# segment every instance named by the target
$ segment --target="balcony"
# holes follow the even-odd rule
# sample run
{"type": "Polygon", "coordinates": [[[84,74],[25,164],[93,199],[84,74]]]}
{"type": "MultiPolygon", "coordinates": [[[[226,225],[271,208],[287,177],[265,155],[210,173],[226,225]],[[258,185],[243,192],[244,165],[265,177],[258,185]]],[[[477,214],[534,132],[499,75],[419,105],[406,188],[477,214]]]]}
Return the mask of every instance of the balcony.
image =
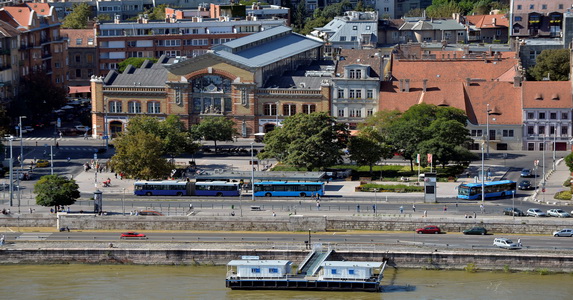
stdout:
{"type": "Polygon", "coordinates": [[[48,59],[52,57],[52,53],[49,51],[44,51],[42,54],[42,59],[48,59]]]}

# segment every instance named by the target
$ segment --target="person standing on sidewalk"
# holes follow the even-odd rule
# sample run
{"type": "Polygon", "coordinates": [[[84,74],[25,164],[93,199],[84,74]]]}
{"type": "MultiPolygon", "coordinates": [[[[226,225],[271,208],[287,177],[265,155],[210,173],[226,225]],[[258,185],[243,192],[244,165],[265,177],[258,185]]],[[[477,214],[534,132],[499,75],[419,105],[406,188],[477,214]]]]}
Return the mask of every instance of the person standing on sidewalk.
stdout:
{"type": "Polygon", "coordinates": [[[399,209],[400,210],[400,214],[402,214],[404,209],[403,206],[400,206],[399,209]]]}
{"type": "Polygon", "coordinates": [[[414,203],[412,206],[412,209],[415,214],[416,210],[416,207],[414,203]]]}

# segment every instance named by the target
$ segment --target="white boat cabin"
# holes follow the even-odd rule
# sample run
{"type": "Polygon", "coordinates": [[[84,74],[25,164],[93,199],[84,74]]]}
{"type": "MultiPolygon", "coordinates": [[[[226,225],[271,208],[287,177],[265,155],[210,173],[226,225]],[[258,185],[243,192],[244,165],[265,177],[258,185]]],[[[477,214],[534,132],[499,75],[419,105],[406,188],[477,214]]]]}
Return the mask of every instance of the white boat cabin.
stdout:
{"type": "Polygon", "coordinates": [[[319,278],[323,279],[350,280],[365,280],[370,278],[382,271],[383,262],[364,262],[342,261],[326,261],[321,264],[322,270],[319,278]]]}
{"type": "Polygon", "coordinates": [[[232,276],[238,278],[277,278],[284,277],[292,273],[292,262],[287,260],[232,260],[227,265],[228,269],[232,272],[232,276]]]}

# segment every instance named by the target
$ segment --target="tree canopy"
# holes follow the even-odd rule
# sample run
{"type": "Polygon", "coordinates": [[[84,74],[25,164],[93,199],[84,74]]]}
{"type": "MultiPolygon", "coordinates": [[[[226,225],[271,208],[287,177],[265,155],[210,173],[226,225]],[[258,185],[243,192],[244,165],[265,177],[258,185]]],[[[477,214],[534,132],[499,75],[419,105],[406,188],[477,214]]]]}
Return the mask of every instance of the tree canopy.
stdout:
{"type": "Polygon", "coordinates": [[[545,78],[549,77],[549,80],[558,81],[566,81],[569,79],[570,67],[570,49],[555,49],[553,50],[543,50],[540,55],[536,59],[536,63],[534,67],[528,69],[527,75],[530,80],[534,80],[541,81],[545,78]]]}
{"type": "Polygon", "coordinates": [[[348,138],[348,131],[345,125],[336,123],[334,118],[323,112],[317,112],[310,114],[296,114],[285,119],[282,127],[276,128],[265,136],[265,151],[257,156],[262,159],[271,158],[275,158],[283,163],[307,170],[321,170],[325,168],[336,164],[342,162],[342,149],[346,147],[345,142],[348,138]]]}
{"type": "Polygon", "coordinates": [[[170,115],[163,122],[154,117],[144,116],[131,118],[126,131],[113,141],[116,151],[115,155],[111,158],[111,165],[115,172],[122,172],[131,178],[154,179],[163,178],[168,176],[170,171],[173,167],[163,156],[169,156],[172,158],[186,152],[194,152],[198,149],[198,145],[192,141],[189,131],[186,130],[185,126],[178,117],[174,115],[170,115]]]}
{"type": "Polygon", "coordinates": [[[573,152],[564,157],[564,160],[566,165],[571,173],[573,173],[573,152]]]}
{"type": "Polygon", "coordinates": [[[434,161],[444,165],[452,161],[459,161],[460,157],[468,157],[461,146],[466,142],[469,134],[465,126],[467,118],[463,111],[452,107],[442,107],[425,104],[419,104],[413,106],[401,115],[396,112],[379,112],[373,117],[368,119],[366,124],[373,126],[386,138],[389,144],[402,154],[405,159],[410,160],[413,171],[413,161],[417,154],[433,154],[434,161]]]}
{"type": "Polygon", "coordinates": [[[231,120],[224,117],[205,117],[199,124],[192,126],[191,130],[195,138],[204,138],[202,139],[213,141],[215,146],[215,152],[217,152],[217,141],[228,141],[232,140],[234,136],[238,135],[238,132],[235,127],[235,123],[231,120]]]}
{"type": "Polygon", "coordinates": [[[47,207],[50,206],[66,206],[74,204],[76,200],[80,197],[79,187],[73,179],[67,179],[66,177],[58,175],[45,175],[40,178],[34,186],[34,192],[36,195],[36,204],[47,207]]]}
{"type": "Polygon", "coordinates": [[[30,73],[20,79],[19,93],[15,100],[10,107],[9,114],[14,118],[18,116],[26,116],[31,120],[41,120],[46,116],[46,112],[50,112],[63,106],[67,101],[67,91],[63,88],[55,86],[51,81],[51,77],[41,70],[37,70],[30,73]]]}
{"type": "Polygon", "coordinates": [[[392,158],[393,154],[392,147],[386,144],[380,132],[370,127],[366,127],[355,137],[351,137],[348,144],[349,158],[354,161],[359,165],[368,165],[372,174],[374,164],[382,159],[392,158]]]}
{"type": "MultiPolygon", "coordinates": [[[[505,0],[433,0],[431,5],[426,8],[426,16],[432,18],[451,18],[453,13],[459,13],[463,15],[477,14],[476,15],[488,14],[495,9],[505,12],[509,11],[509,2],[505,0]]],[[[420,12],[424,11],[419,9],[415,9],[405,14],[408,16],[421,16],[420,12]]]]}
{"type": "Polygon", "coordinates": [[[73,5],[72,12],[65,17],[62,23],[62,28],[75,29],[83,29],[87,28],[87,23],[90,18],[91,14],[91,6],[85,2],[81,2],[83,3],[73,5]]]}

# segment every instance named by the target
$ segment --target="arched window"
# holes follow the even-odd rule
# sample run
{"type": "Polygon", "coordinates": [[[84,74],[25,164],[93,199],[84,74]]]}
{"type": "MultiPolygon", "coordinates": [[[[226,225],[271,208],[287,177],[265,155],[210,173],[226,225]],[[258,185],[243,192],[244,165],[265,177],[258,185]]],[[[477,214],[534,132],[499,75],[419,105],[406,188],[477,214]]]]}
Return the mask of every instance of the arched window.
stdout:
{"type": "Polygon", "coordinates": [[[151,114],[157,114],[161,113],[160,106],[160,102],[156,101],[150,101],[148,102],[147,103],[147,112],[151,114]]]}
{"type": "Polygon", "coordinates": [[[128,112],[131,113],[141,113],[141,103],[138,101],[131,101],[129,102],[128,103],[128,112]]]}
{"type": "Polygon", "coordinates": [[[120,101],[109,101],[108,105],[110,114],[111,113],[121,113],[122,111],[122,102],[120,101]]]}

